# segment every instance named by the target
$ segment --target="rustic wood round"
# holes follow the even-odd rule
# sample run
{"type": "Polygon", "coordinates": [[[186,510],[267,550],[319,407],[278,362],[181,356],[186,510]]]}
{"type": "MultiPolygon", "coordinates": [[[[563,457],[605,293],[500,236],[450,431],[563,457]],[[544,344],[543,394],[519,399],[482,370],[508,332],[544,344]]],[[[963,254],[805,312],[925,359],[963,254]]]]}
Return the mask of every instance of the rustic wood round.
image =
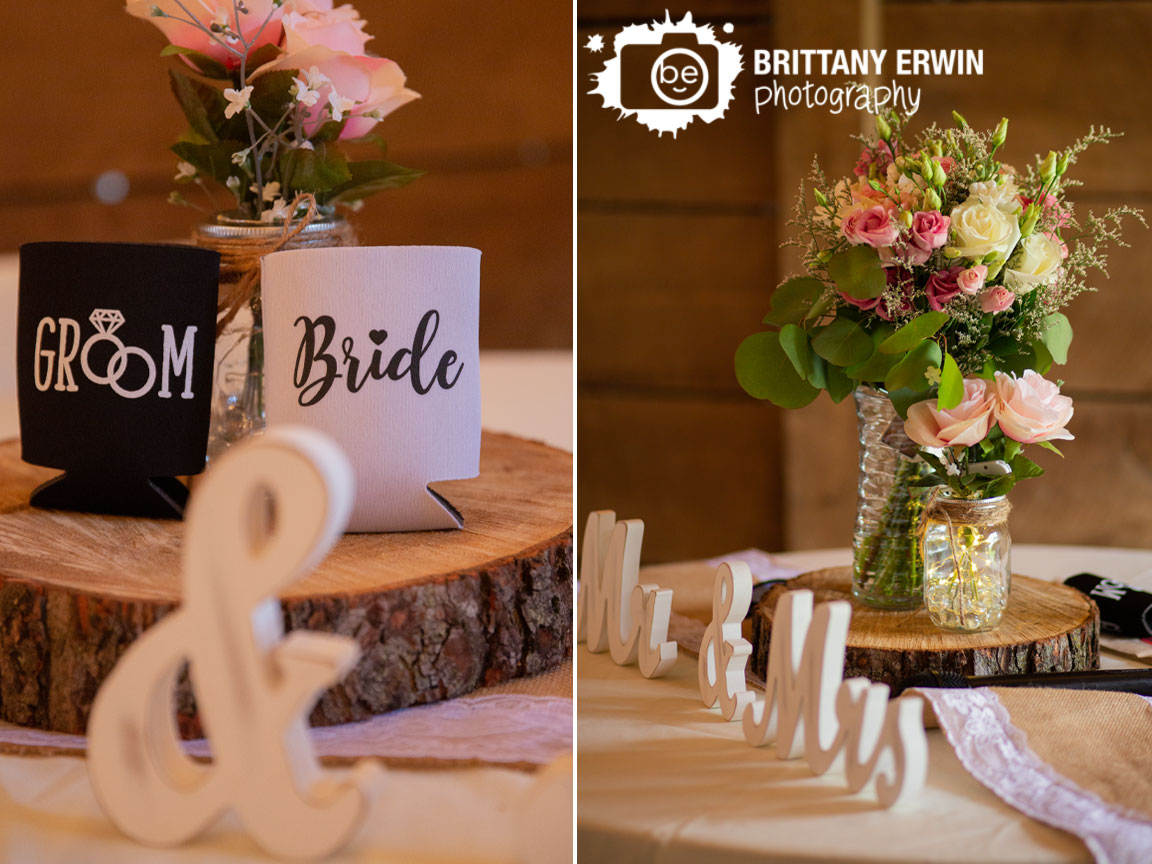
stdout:
{"type": "Polygon", "coordinates": [[[853,606],[845,656],[845,677],[862,676],[894,686],[913,674],[926,671],[951,672],[972,676],[1040,672],[1082,671],[1099,667],[1099,613],[1094,601],[1072,588],[1017,575],[1012,576],[1011,595],[1001,623],[995,630],[972,635],[941,631],[932,624],[924,607],[910,611],[885,611],[865,605],[851,595],[852,568],[840,567],[807,572],[767,592],[753,612],[753,670],[765,669],[776,602],[785,590],[812,589],[816,603],[847,599],[853,606]]]}
{"type": "MultiPolygon", "coordinates": [[[[345,680],[322,696],[311,717],[316,726],[353,721],[393,709],[459,696],[475,688],[550,669],[570,657],[573,590],[571,454],[523,438],[484,432],[479,478],[433,484],[464,515],[462,530],[345,535],[316,570],[281,595],[286,628],[342,633],[359,641],[363,658],[345,680]]],[[[27,504],[32,489],[59,472],[22,463],[18,441],[0,444],[0,719],[68,733],[83,733],[97,688],[130,642],[179,603],[181,522],[35,510],[27,504]]],[[[175,696],[182,733],[199,735],[194,699],[185,674],[175,696]]]]}

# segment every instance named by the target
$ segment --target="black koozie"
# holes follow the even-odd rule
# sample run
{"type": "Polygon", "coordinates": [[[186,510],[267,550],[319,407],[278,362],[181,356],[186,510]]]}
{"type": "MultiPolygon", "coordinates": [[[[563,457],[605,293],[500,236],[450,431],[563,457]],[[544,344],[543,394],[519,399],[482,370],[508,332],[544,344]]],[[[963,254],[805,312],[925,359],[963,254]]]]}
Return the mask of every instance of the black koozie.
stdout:
{"type": "Polygon", "coordinates": [[[1119,582],[1088,573],[1081,573],[1066,579],[1065,583],[1091,597],[1099,605],[1102,630],[1108,633],[1133,638],[1143,638],[1152,636],[1152,594],[1119,582]]]}
{"type": "Polygon", "coordinates": [[[173,245],[42,242],[21,246],[17,347],[17,373],[23,460],[31,463],[63,469],[67,472],[36,489],[31,498],[34,506],[136,516],[180,517],[188,491],[173,475],[198,473],[204,469],[210,411],[219,267],[218,252],[173,245]]]}

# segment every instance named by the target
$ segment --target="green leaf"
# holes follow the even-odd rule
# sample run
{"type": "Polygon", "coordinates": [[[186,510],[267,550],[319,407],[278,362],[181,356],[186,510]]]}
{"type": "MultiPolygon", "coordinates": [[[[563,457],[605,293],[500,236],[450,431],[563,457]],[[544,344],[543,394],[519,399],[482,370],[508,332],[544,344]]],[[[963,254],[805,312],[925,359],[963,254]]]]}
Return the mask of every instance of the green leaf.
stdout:
{"type": "Polygon", "coordinates": [[[790,279],[780,284],[771,295],[771,310],[763,319],[764,323],[781,325],[801,323],[824,291],[825,285],[817,279],[808,277],[790,279]]]}
{"type": "Polygon", "coordinates": [[[813,376],[813,366],[807,333],[801,328],[794,324],[787,324],[779,332],[780,345],[790,360],[798,375],[807,380],[813,376]]]}
{"type": "Polygon", "coordinates": [[[170,69],[169,74],[171,89],[192,129],[205,142],[211,144],[219,140],[212,117],[218,107],[219,117],[223,117],[223,107],[219,106],[226,101],[220,92],[193,80],[183,73],[170,69]]]}
{"type": "Polygon", "coordinates": [[[179,55],[186,57],[198,71],[208,77],[219,79],[230,79],[231,76],[226,67],[218,61],[196,50],[170,44],[160,51],[160,57],[179,55]]]}
{"type": "Polygon", "coordinates": [[[329,120],[322,125],[315,131],[310,140],[314,142],[329,142],[337,140],[346,125],[349,118],[346,116],[339,122],[329,120]]]}
{"type": "Polygon", "coordinates": [[[804,322],[818,320],[833,307],[836,298],[830,294],[825,294],[818,299],[804,317],[804,322]]]}
{"type": "Polygon", "coordinates": [[[945,353],[943,360],[941,379],[939,387],[937,406],[938,410],[946,410],[957,407],[964,397],[964,379],[955,360],[951,354],[945,353]]]}
{"type": "Polygon", "coordinates": [[[1040,375],[1046,375],[1051,369],[1053,362],[1053,358],[1047,347],[1041,342],[1034,342],[1030,345],[1035,358],[1035,364],[1034,368],[1040,375]]]}
{"type": "Polygon", "coordinates": [[[739,346],[735,355],[735,369],[737,378],[742,388],[753,397],[767,400],[782,408],[795,408],[802,407],[812,402],[820,391],[799,376],[780,344],[779,334],[775,332],[760,332],[747,337],[739,346]]]}
{"type": "Polygon", "coordinates": [[[997,477],[984,487],[983,497],[989,498],[996,497],[1007,494],[1015,485],[1017,478],[1017,474],[1010,474],[997,477]]]}
{"type": "Polygon", "coordinates": [[[810,354],[812,365],[812,372],[807,378],[808,382],[814,387],[821,390],[826,389],[828,385],[828,376],[830,367],[825,359],[814,354],[810,354]]]}
{"type": "Polygon", "coordinates": [[[885,353],[895,354],[911,350],[916,347],[924,340],[935,335],[938,331],[949,319],[947,312],[929,311],[918,316],[907,323],[880,344],[880,350],[885,353]]]}
{"type": "Polygon", "coordinates": [[[224,140],[213,143],[203,144],[183,141],[173,145],[170,149],[180,158],[191,163],[202,173],[223,184],[236,170],[231,161],[232,154],[245,146],[241,142],[233,140],[224,140]]]}
{"type": "MultiPolygon", "coordinates": [[[[269,127],[273,127],[280,119],[286,108],[293,100],[290,90],[294,83],[293,79],[301,74],[298,70],[286,69],[288,70],[276,70],[258,75],[249,80],[254,89],[248,101],[252,108],[265,122],[269,127]]],[[[243,119],[242,114],[237,114],[234,119],[243,119]]]]}
{"type": "Polygon", "coordinates": [[[1005,438],[1003,459],[1010,463],[1022,452],[1023,445],[1019,442],[1013,439],[1005,438]]]}
{"type": "Polygon", "coordinates": [[[294,194],[301,191],[316,192],[326,192],[347,182],[351,176],[348,164],[342,153],[319,142],[313,150],[303,149],[293,149],[285,152],[281,160],[282,184],[294,194]]]}
{"type": "Polygon", "coordinates": [[[926,370],[931,366],[940,367],[942,359],[940,347],[935,341],[924,340],[907,354],[887,375],[884,382],[886,390],[908,389],[922,392],[931,386],[925,376],[926,370]]]}
{"type": "Polygon", "coordinates": [[[885,354],[879,351],[879,345],[894,331],[890,325],[883,325],[871,334],[874,348],[871,356],[863,362],[847,367],[844,371],[847,376],[858,381],[873,382],[882,382],[890,370],[902,359],[902,355],[893,355],[885,354]]]}
{"type": "Polygon", "coordinates": [[[827,392],[834,403],[838,403],[852,393],[857,383],[850,378],[838,366],[828,365],[826,377],[827,392]]]}
{"type": "Polygon", "coordinates": [[[332,203],[348,203],[359,200],[383,190],[402,188],[424,174],[422,170],[408,168],[381,160],[363,160],[346,164],[350,173],[350,180],[333,190],[328,200],[332,203]]]}
{"type": "Polygon", "coordinates": [[[271,43],[260,47],[250,53],[247,62],[247,70],[251,73],[267,63],[275,61],[281,55],[282,51],[277,45],[271,43]]]}
{"type": "Polygon", "coordinates": [[[873,346],[871,338],[857,322],[844,318],[836,318],[812,338],[812,348],[816,353],[836,366],[844,367],[863,362],[871,355],[873,346]]]}
{"type": "Polygon", "coordinates": [[[1063,459],[1063,453],[1053,444],[1049,441],[1037,441],[1038,446],[1055,453],[1063,459]]]}
{"type": "Polygon", "coordinates": [[[864,300],[879,297],[887,285],[887,277],[881,265],[878,253],[869,246],[859,245],[850,247],[832,256],[828,263],[828,274],[839,290],[858,300],[864,300]]]}
{"type": "Polygon", "coordinates": [[[914,390],[909,388],[888,389],[888,395],[897,413],[902,419],[906,419],[908,410],[912,404],[926,399],[925,395],[923,391],[914,390]]]}
{"type": "Polygon", "coordinates": [[[1067,362],[1068,351],[1073,338],[1072,328],[1066,316],[1058,312],[1047,315],[1043,320],[1044,328],[1041,333],[1041,340],[1055,362],[1062,365],[1067,362]]]}

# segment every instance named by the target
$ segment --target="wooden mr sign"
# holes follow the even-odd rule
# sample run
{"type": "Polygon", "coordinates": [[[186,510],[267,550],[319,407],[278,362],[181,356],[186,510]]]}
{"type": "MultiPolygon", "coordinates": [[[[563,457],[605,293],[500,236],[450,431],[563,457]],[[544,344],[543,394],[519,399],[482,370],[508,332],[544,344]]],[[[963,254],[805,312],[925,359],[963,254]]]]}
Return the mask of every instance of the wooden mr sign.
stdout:
{"type": "Polygon", "coordinates": [[[170,245],[45,242],[21,247],[17,348],[17,373],[23,460],[66,471],[34,491],[31,502],[34,506],[135,516],[180,517],[188,491],[174,476],[198,473],[204,469],[211,399],[219,255],[213,251],[170,245]]]}

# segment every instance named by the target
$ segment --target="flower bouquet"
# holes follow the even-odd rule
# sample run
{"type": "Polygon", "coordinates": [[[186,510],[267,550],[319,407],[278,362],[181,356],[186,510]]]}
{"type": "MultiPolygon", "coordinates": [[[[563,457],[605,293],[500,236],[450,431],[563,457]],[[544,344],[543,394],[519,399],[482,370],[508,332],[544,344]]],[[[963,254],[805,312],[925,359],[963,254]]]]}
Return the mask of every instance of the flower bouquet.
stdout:
{"type": "MultiPolygon", "coordinates": [[[[1020,172],[996,159],[1008,135],[1006,118],[993,131],[979,132],[954,112],[955,128],[930,127],[914,138],[906,134],[902,116],[889,111],[877,116],[877,137],[866,141],[852,176],[832,181],[814,164],[810,200],[802,185],[795,218],[808,275],[787,280],[775,289],[764,322],[773,328],[745,338],[734,357],[738,380],[749,394],[787,408],[803,407],[825,389],[835,403],[855,393],[861,433],[861,474],[854,551],[854,595],[878,607],[909,608],[922,603],[924,559],[936,560],[932,522],[941,510],[955,571],[1007,571],[1007,534],[1000,531],[984,551],[1003,555],[990,567],[971,554],[968,568],[960,567],[960,546],[978,547],[978,523],[948,501],[1003,501],[985,517],[1006,519],[1004,496],[1017,481],[1044,473],[1023,451],[1030,443],[1056,451],[1053,440],[1072,437],[1064,427],[1072,415],[1071,402],[1045,374],[1066,361],[1073,331],[1061,309],[1088,286],[1087,271],[1106,267],[1106,245],[1122,245],[1121,222],[1126,215],[1142,220],[1140,212],[1124,206],[1078,221],[1063,193],[1076,183],[1066,173],[1088,146],[1116,137],[1109,129],[1094,129],[1067,149],[1038,157],[1020,172]]],[[[954,627],[983,630],[991,616],[975,613],[954,627]]]]}
{"type": "MultiPolygon", "coordinates": [[[[127,0],[127,12],[154,23],[170,41],[160,54],[179,57],[181,68],[169,69],[172,90],[190,126],[171,149],[179,159],[175,181],[183,187],[198,186],[215,214],[195,229],[195,243],[221,253],[221,272],[209,459],[264,425],[262,314],[259,277],[261,256],[281,249],[355,244],[354,231],[335,211],[338,204],[356,211],[366,197],[381,190],[405,186],[422,173],[385,161],[385,143],[372,132],[378,121],[415,97],[396,62],[366,53],[366,24],[351,4],[334,8],[331,0],[127,0]],[[221,207],[207,180],[225,187],[232,205],[221,207]],[[375,158],[351,158],[356,149],[375,158]]],[[[196,206],[180,191],[172,191],[171,202],[196,206]]]]}

